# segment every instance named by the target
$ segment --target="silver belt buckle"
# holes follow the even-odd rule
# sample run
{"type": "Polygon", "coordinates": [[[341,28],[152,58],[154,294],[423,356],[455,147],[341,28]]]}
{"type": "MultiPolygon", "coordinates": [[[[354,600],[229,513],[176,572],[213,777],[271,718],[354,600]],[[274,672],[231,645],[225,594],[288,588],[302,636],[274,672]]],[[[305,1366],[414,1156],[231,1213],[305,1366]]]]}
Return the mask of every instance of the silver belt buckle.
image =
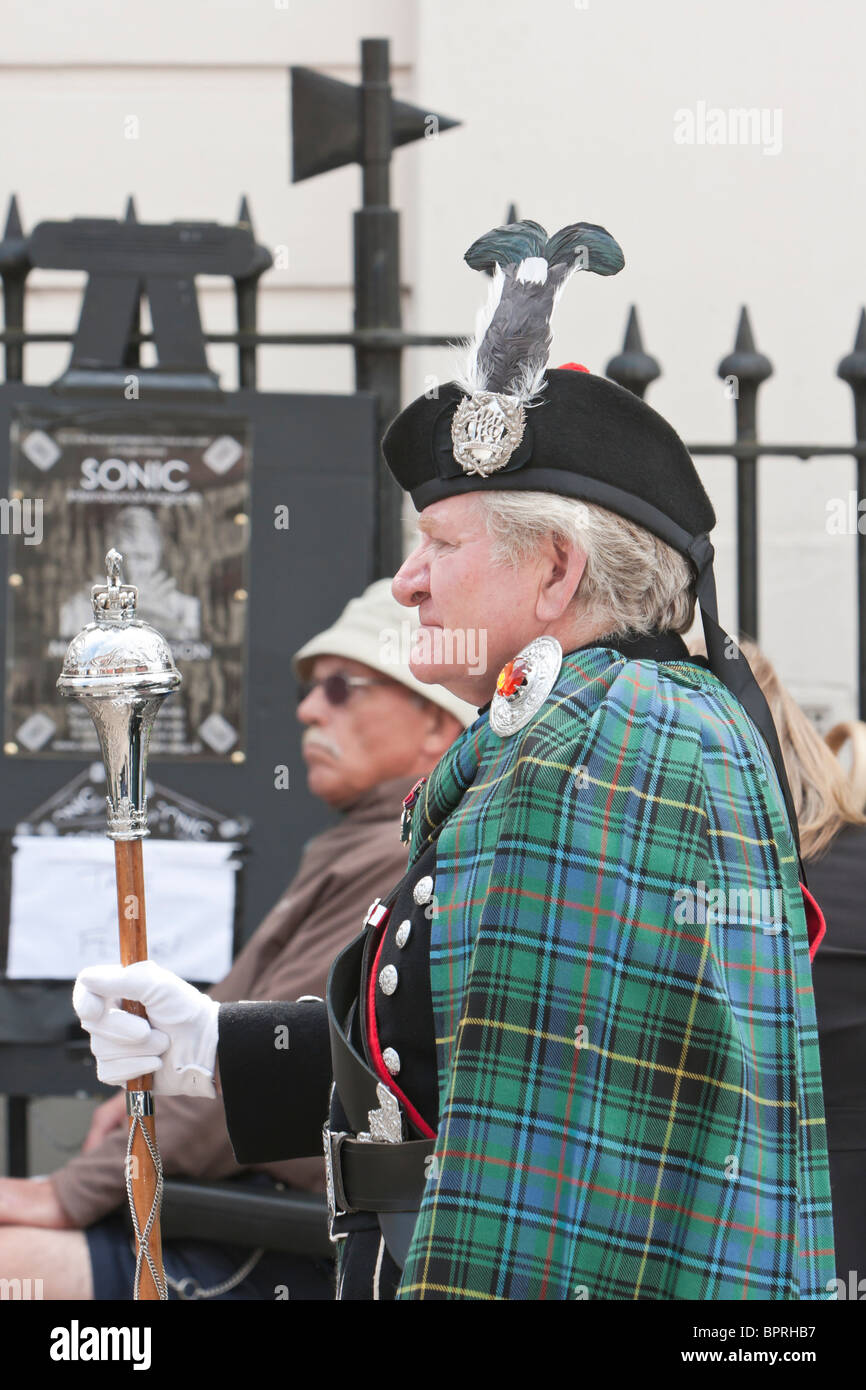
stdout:
{"type": "MultiPolygon", "coordinates": [[[[334,1219],[348,1214],[347,1208],[337,1209],[337,1197],[335,1177],[335,1162],[339,1163],[339,1152],[343,1139],[350,1137],[346,1131],[332,1132],[327,1123],[323,1127],[323,1139],[326,1173],[326,1187],[328,1210],[328,1234],[332,1243],[345,1239],[348,1233],[335,1233],[333,1229],[334,1219]]],[[[340,1201],[346,1201],[341,1186],[340,1201]]]]}

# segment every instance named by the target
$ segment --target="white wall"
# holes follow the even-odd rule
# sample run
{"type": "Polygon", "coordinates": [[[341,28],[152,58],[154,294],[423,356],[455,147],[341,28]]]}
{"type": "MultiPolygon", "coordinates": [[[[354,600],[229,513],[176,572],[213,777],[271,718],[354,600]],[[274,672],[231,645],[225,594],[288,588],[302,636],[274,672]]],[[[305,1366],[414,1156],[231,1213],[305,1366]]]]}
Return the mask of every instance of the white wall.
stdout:
{"type": "MultiPolygon", "coordinates": [[[[500,220],[508,201],[552,230],[574,220],[600,221],[622,242],[627,268],[612,281],[583,275],[570,283],[557,312],[552,362],[576,359],[600,372],[619,345],[629,303],[639,304],[646,346],[665,371],[646,397],[692,442],[731,438],[733,405],[714,372],[731,347],[740,304],[749,304],[758,347],[770,356],[776,371],[759,396],[759,428],[772,441],[848,442],[853,430],[851,392],[834,374],[839,359],[850,349],[864,289],[861,271],[864,179],[860,148],[865,112],[862,59],[866,12],[851,0],[817,6],[798,0],[731,0],[723,6],[688,0],[587,0],[537,0],[533,6],[430,0],[420,4],[415,82],[427,102],[466,120],[464,129],[443,135],[433,158],[419,159],[414,320],[432,330],[466,322],[484,287],[460,260],[471,239],[500,220]],[[765,155],[761,147],[675,144],[675,111],[708,107],[781,109],[781,151],[765,155]]],[[[833,714],[853,713],[856,656],[854,538],[826,534],[826,502],[856,486],[852,459],[761,463],[762,639],[800,698],[830,703],[833,714]]],[[[734,465],[720,459],[698,465],[720,517],[717,544],[722,620],[735,626],[733,555],[734,465]]],[[[414,364],[415,372],[435,371],[431,356],[414,364]]]]}
{"type": "MultiPolygon", "coordinates": [[[[866,13],[852,0],[816,6],[797,0],[731,0],[723,6],[696,0],[536,0],[532,7],[514,0],[323,0],[317,5],[256,0],[153,0],[144,8],[102,0],[2,4],[0,71],[1,198],[17,190],[26,230],[42,218],[120,214],[131,191],[143,221],[177,218],[232,219],[246,191],[261,241],[289,247],[289,267],[263,279],[261,325],[273,329],[341,328],[351,324],[351,213],[360,201],[360,172],[353,166],[294,187],[289,182],[288,66],[302,63],[355,83],[361,36],[390,36],[396,94],[464,121],[462,128],[396,152],[392,200],[403,212],[407,326],[457,334],[470,328],[486,285],[461,262],[468,243],[502,219],[508,202],[553,230],[575,219],[604,223],[623,244],[627,269],[613,280],[577,276],[558,310],[552,361],[578,359],[598,372],[618,349],[629,303],[639,304],[647,349],[658,357],[666,374],[647,397],[690,441],[730,438],[733,409],[714,371],[731,347],[740,304],[749,303],[758,344],[776,366],[759,399],[759,426],[767,439],[843,443],[852,436],[851,396],[834,367],[850,346],[864,290],[859,275],[864,189],[859,146],[866,100],[860,71],[866,13]],[[699,104],[781,111],[781,146],[676,144],[675,113],[699,104]],[[128,139],[129,115],[138,117],[138,138],[128,139]]],[[[786,459],[761,464],[762,638],[797,695],[828,706],[830,718],[853,713],[855,673],[854,537],[827,535],[826,503],[854,487],[854,463],[843,458],[804,464],[786,459]]],[[[334,350],[264,352],[261,377],[263,389],[352,389],[352,353],[334,350]]],[[[699,465],[717,508],[721,618],[733,628],[733,466],[719,459],[699,465]]],[[[56,326],[76,319],[80,278],[42,272],[31,276],[30,325],[56,326]]],[[[417,393],[427,373],[452,374],[446,351],[412,351],[406,358],[405,398],[417,393]]],[[[231,326],[232,296],[219,281],[202,281],[206,326],[231,326]]],[[[63,367],[65,352],[31,348],[27,376],[47,381],[63,367]]],[[[227,350],[212,359],[231,386],[234,358],[227,350]]]]}

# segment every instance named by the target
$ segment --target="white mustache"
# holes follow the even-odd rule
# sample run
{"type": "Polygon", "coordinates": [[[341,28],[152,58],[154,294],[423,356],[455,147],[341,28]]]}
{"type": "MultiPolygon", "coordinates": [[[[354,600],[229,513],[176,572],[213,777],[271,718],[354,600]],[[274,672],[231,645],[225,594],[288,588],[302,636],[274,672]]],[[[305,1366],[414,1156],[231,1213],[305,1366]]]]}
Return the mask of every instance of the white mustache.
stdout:
{"type": "Polygon", "coordinates": [[[302,748],[303,750],[312,745],[316,745],[322,747],[325,751],[330,753],[336,758],[342,758],[342,751],[338,745],[331,739],[315,730],[306,732],[302,741],[302,748]]]}

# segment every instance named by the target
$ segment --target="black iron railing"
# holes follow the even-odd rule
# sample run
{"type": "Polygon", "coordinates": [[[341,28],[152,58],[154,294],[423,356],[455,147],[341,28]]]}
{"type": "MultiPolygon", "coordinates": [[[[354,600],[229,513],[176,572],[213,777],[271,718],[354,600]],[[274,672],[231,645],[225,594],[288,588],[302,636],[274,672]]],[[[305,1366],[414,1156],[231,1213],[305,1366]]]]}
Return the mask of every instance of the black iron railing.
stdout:
{"type": "MultiPolygon", "coordinates": [[[[694,442],[686,444],[692,455],[728,457],[735,459],[737,487],[736,528],[738,631],[757,640],[760,635],[758,588],[760,553],[757,489],[759,459],[763,456],[784,456],[800,460],[845,455],[855,460],[857,498],[866,498],[866,311],[861,311],[853,350],[842,359],[836,372],[852,389],[854,407],[855,440],[839,444],[764,441],[758,437],[757,402],[760,386],[774,371],[768,358],[755,347],[748,311],[742,308],[733,349],[719,364],[718,375],[725,381],[735,408],[734,440],[718,443],[694,442]]],[[[408,348],[450,347],[464,335],[414,333],[390,326],[365,326],[339,332],[259,332],[257,326],[259,278],[271,260],[266,256],[255,273],[234,279],[237,327],[234,332],[202,333],[204,343],[236,347],[239,387],[256,389],[258,348],[346,346],[354,349],[358,389],[372,389],[377,381],[399,382],[402,353],[408,348]]],[[[0,268],[5,326],[0,336],[4,349],[6,381],[24,381],[24,348],[31,344],[73,344],[77,334],[68,332],[29,331],[25,326],[26,281],[32,267],[16,201],[13,195],[0,248],[0,268]]],[[[636,309],[631,307],[622,350],[607,363],[607,376],[643,398],[650,383],[662,374],[658,361],[644,350],[636,309]]],[[[866,718],[866,521],[857,531],[858,712],[866,718]]],[[[397,526],[393,522],[400,495],[394,488],[395,496],[382,500],[376,566],[378,575],[392,574],[401,560],[397,526]]],[[[128,336],[125,365],[138,364],[141,344],[155,342],[155,335],[133,327],[128,336]]],[[[391,388],[380,421],[383,429],[400,405],[391,388]]],[[[242,199],[237,224],[252,229],[247,202],[242,199]]],[[[360,313],[356,304],[355,321],[369,322],[373,311],[360,313]]],[[[125,219],[135,221],[135,208],[130,198],[125,219]]]]}

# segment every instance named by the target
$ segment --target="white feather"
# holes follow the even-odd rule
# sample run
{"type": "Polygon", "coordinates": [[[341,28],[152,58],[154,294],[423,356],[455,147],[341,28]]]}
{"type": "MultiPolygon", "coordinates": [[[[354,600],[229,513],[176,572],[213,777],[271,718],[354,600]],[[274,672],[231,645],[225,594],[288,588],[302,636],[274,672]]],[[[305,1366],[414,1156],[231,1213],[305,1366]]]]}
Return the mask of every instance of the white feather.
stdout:
{"type": "Polygon", "coordinates": [[[547,364],[545,362],[534,368],[528,363],[524,364],[518,382],[516,397],[524,406],[528,407],[544,403],[540,401],[535,401],[531,398],[544,391],[547,385],[545,374],[547,364]]]}
{"type": "Polygon", "coordinates": [[[529,257],[520,262],[516,272],[516,281],[524,283],[536,283],[542,285],[546,283],[549,269],[548,262],[542,257],[529,257]]]}
{"type": "Polygon", "coordinates": [[[469,394],[486,388],[485,374],[478,367],[478,349],[484,338],[499,304],[505,279],[501,266],[495,265],[486,302],[477,311],[474,335],[465,343],[465,353],[460,362],[454,379],[461,388],[469,394]]]}

